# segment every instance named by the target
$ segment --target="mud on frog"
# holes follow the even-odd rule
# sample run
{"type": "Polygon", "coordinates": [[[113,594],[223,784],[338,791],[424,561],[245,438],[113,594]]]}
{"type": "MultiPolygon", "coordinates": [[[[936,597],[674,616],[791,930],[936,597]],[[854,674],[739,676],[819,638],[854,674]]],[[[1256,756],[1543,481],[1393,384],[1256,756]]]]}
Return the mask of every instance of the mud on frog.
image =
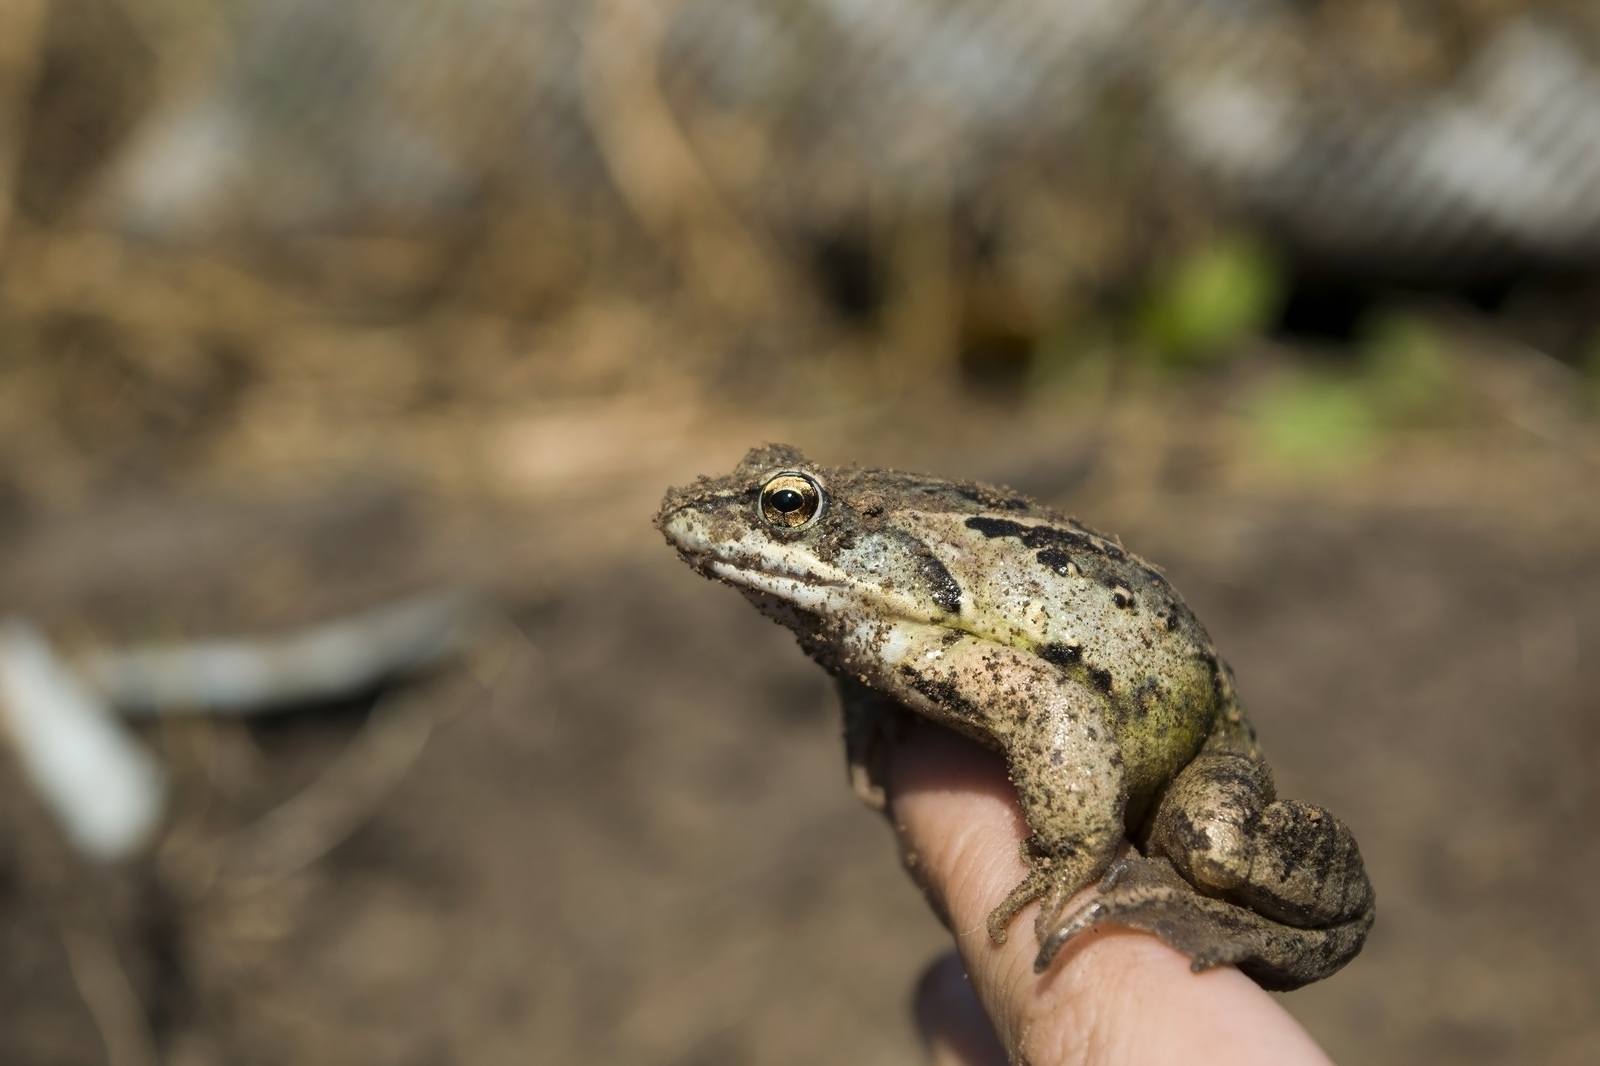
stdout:
{"type": "Polygon", "coordinates": [[[1217,657],[1204,628],[1160,572],[1106,536],[1023,497],[990,487],[882,470],[818,467],[793,448],[775,445],[752,450],[729,476],[669,491],[656,522],[684,559],[701,574],[737,586],[761,611],[795,631],[803,648],[839,680],[853,780],[865,799],[882,803],[866,767],[889,710],[903,706],[1003,752],[1032,833],[1024,848],[1031,872],[989,916],[989,934],[1000,943],[1017,912],[1038,899],[1036,970],[1042,971],[1074,935],[1105,924],[1148,930],[1190,957],[1195,971],[1231,962],[1269,989],[1289,989],[1330,975],[1357,954],[1373,921],[1373,895],[1354,838],[1345,824],[1319,806],[1278,798],[1225,664],[1217,657]],[[1097,882],[1091,901],[1068,910],[1074,894],[1097,882]],[[1138,851],[1118,859],[1124,836],[1138,851]]]}

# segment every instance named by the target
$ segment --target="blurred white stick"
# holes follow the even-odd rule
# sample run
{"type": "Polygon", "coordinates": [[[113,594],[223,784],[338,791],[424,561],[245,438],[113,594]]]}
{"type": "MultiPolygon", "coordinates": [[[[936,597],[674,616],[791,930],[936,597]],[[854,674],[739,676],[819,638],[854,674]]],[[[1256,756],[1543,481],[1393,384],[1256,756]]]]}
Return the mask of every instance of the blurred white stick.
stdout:
{"type": "Polygon", "coordinates": [[[98,651],[84,656],[76,664],[91,685],[122,712],[135,716],[177,713],[255,713],[354,694],[396,674],[426,667],[463,650],[479,632],[486,615],[476,603],[459,594],[437,594],[418,597],[298,631],[271,637],[193,642],[167,647],[98,651]]]}
{"type": "Polygon", "coordinates": [[[109,862],[129,856],[149,839],[161,818],[165,794],[164,774],[158,764],[103,700],[59,661],[44,637],[24,621],[9,619],[0,625],[0,721],[8,732],[20,763],[76,850],[92,859],[109,862]]]}

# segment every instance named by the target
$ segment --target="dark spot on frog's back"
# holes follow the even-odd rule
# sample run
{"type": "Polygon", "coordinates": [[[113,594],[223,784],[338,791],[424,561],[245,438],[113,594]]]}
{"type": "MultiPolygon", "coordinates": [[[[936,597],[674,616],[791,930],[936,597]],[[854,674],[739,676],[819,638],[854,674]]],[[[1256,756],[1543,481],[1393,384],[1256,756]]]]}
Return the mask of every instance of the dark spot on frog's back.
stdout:
{"type": "Polygon", "coordinates": [[[966,527],[978,532],[988,539],[1008,536],[1022,538],[1029,532],[1028,528],[1013,520],[996,518],[988,516],[971,516],[965,522],[966,527]]]}
{"type": "Polygon", "coordinates": [[[918,568],[921,577],[934,602],[941,610],[953,615],[960,614],[962,588],[944,565],[929,552],[919,559],[918,568]]]}
{"type": "Polygon", "coordinates": [[[1075,645],[1057,642],[1040,644],[1036,649],[1036,654],[1055,665],[1065,667],[1077,665],[1081,660],[1081,648],[1075,645]]]}
{"type": "Polygon", "coordinates": [[[950,615],[959,615],[961,608],[962,588],[947,568],[927,545],[909,534],[901,533],[897,538],[915,560],[919,589],[942,611],[950,615]]]}
{"type": "Polygon", "coordinates": [[[1114,577],[1107,577],[1102,582],[1111,592],[1115,603],[1118,608],[1127,609],[1133,608],[1135,600],[1132,591],[1118,579],[1114,577]]]}
{"type": "Polygon", "coordinates": [[[1038,552],[1037,561],[1060,576],[1066,576],[1070,574],[1075,564],[1070,554],[1058,548],[1048,548],[1038,552]]]}
{"type": "Polygon", "coordinates": [[[1111,673],[1104,669],[1091,666],[1088,670],[1088,675],[1097,688],[1108,695],[1112,692],[1113,680],[1111,673]]]}
{"type": "Polygon", "coordinates": [[[900,672],[913,689],[947,711],[965,720],[976,722],[981,720],[982,714],[974,704],[963,696],[952,682],[925,678],[908,666],[902,666],[900,672]]]}
{"type": "MultiPolygon", "coordinates": [[[[965,521],[964,525],[990,539],[1002,537],[1017,537],[1026,548],[1050,550],[1067,548],[1085,551],[1115,560],[1125,559],[1126,553],[1116,543],[1082,528],[1064,529],[1048,525],[1026,525],[1015,520],[990,516],[972,516],[965,521]]],[[[1040,552],[1041,563],[1045,561],[1044,551],[1040,552]]]]}
{"type": "Polygon", "coordinates": [[[1162,694],[1160,682],[1155,677],[1147,677],[1137,687],[1133,704],[1136,716],[1141,719],[1145,717],[1159,705],[1162,694]]]}

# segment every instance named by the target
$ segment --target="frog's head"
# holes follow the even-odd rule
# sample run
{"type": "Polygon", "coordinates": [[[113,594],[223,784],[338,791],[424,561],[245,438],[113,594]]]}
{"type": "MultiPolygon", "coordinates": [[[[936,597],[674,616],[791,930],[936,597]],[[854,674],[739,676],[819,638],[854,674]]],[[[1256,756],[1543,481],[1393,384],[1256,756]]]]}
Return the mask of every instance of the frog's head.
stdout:
{"type": "Polygon", "coordinates": [[[881,470],[820,468],[791,446],[772,445],[752,450],[730,475],[670,490],[655,521],[666,537],[697,572],[741,587],[765,612],[795,628],[814,628],[818,619],[852,623],[870,619],[942,623],[962,613],[962,587],[924,541],[927,534],[908,519],[904,501],[928,486],[944,487],[947,483],[881,470]]]}

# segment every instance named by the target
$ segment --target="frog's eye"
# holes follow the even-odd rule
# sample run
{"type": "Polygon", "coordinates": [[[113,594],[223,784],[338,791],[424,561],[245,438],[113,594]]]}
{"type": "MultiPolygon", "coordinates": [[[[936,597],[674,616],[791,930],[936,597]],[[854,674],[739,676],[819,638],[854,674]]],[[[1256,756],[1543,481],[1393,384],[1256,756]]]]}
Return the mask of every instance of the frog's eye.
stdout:
{"type": "Polygon", "coordinates": [[[768,524],[783,530],[798,530],[815,522],[823,510],[823,494],[819,483],[809,475],[798,472],[783,472],[772,477],[761,488],[759,499],[759,510],[762,517],[768,524]]]}

